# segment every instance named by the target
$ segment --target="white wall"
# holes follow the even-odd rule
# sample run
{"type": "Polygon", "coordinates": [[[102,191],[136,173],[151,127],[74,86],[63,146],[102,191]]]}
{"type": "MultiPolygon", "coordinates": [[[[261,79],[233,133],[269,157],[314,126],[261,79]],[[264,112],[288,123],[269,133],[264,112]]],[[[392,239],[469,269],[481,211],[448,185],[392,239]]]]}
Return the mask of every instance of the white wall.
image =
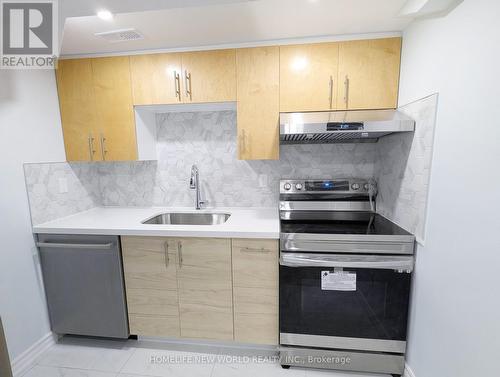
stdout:
{"type": "Polygon", "coordinates": [[[400,94],[400,105],[439,91],[439,99],[429,204],[426,245],[418,248],[416,274],[411,314],[408,363],[417,377],[444,377],[497,376],[500,345],[500,239],[500,23],[498,19],[500,4],[497,0],[467,0],[444,18],[416,22],[404,32],[402,71],[400,94]]]}
{"type": "Polygon", "coordinates": [[[23,171],[23,162],[51,161],[63,161],[65,158],[54,74],[52,71],[14,71],[0,70],[0,302],[0,313],[5,329],[11,359],[15,358],[50,331],[46,311],[46,306],[39,274],[35,247],[32,235],[28,204],[23,171]]]}

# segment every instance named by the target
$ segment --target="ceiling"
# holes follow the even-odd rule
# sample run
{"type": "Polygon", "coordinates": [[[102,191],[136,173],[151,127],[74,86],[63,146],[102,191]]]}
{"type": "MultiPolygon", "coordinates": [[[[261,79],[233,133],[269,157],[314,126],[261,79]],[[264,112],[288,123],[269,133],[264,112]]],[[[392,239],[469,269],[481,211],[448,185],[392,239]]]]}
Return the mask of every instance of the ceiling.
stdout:
{"type": "Polygon", "coordinates": [[[208,0],[90,0],[86,1],[62,0],[60,4],[60,13],[65,20],[61,51],[62,56],[94,54],[104,54],[148,50],[163,50],[192,47],[253,44],[257,44],[268,41],[308,38],[326,39],[341,35],[393,32],[401,31],[411,22],[413,18],[397,16],[408,0],[208,0]],[[95,36],[95,32],[104,32],[133,27],[145,36],[143,40],[112,43],[95,36]],[[107,9],[116,14],[111,21],[104,21],[95,16],[96,10],[107,9]]]}

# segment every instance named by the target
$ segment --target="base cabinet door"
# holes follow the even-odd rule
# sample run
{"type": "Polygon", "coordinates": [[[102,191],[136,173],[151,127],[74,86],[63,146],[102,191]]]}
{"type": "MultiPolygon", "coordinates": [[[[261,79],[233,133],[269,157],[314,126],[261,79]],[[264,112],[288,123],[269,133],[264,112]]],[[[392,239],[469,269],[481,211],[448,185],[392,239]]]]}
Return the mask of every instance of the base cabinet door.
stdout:
{"type": "Polygon", "coordinates": [[[199,338],[223,340],[233,340],[232,282],[231,275],[231,239],[183,238],[178,238],[177,243],[178,256],[177,273],[179,292],[180,330],[182,338],[199,338]]]}
{"type": "Polygon", "coordinates": [[[241,239],[232,239],[233,286],[234,312],[234,341],[246,343],[278,344],[278,240],[241,239]]]}
{"type": "Polygon", "coordinates": [[[130,333],[135,335],[165,337],[180,337],[179,310],[177,280],[177,251],[175,241],[169,238],[155,237],[122,237],[122,250],[129,319],[130,333]]]}

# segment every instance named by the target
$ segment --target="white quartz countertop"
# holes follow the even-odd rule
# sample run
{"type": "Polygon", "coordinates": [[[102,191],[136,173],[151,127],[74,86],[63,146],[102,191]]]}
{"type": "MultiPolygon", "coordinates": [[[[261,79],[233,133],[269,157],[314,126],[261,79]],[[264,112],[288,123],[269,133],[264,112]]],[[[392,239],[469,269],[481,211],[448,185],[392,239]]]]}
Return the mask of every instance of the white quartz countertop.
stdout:
{"type": "Polygon", "coordinates": [[[33,233],[74,234],[105,235],[169,236],[178,237],[213,237],[236,238],[258,238],[279,239],[279,217],[277,208],[221,208],[205,209],[197,211],[192,208],[166,207],[97,207],[89,210],[34,226],[33,233]],[[141,222],[163,212],[230,213],[230,217],[224,224],[210,225],[172,225],[142,224],[141,222]]]}

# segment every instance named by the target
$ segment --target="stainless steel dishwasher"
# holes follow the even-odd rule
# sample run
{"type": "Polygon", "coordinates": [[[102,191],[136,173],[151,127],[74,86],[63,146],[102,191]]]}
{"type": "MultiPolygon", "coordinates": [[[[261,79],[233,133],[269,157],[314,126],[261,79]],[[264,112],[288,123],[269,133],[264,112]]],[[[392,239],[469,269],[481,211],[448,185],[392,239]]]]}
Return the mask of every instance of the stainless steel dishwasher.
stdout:
{"type": "Polygon", "coordinates": [[[127,311],[125,295],[121,253],[119,236],[69,235],[61,235],[39,234],[37,245],[40,251],[42,270],[52,331],[58,334],[67,334],[119,338],[128,338],[129,332],[127,311]]]}

